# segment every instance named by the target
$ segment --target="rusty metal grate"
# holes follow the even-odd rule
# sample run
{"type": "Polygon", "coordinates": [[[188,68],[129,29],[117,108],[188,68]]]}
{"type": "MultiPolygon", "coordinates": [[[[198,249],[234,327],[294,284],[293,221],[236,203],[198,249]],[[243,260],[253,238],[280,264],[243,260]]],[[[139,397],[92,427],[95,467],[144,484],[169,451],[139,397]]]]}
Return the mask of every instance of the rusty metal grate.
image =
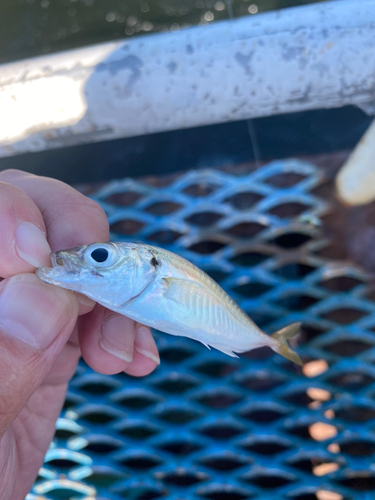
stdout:
{"type": "Polygon", "coordinates": [[[264,348],[234,359],[189,340],[155,332],[161,355],[162,365],[146,379],[131,378],[123,374],[110,377],[97,374],[82,363],[70,385],[63,413],[57,425],[56,437],[29,498],[85,498],[150,500],[160,498],[225,500],[290,498],[294,500],[335,500],[367,498],[375,488],[375,471],[372,464],[375,452],[375,304],[366,273],[354,265],[321,256],[330,243],[325,236],[321,216],[329,211],[328,204],[311,193],[323,182],[323,172],[313,165],[297,161],[278,161],[246,174],[237,175],[211,170],[192,171],[160,182],[144,182],[128,179],[109,183],[90,194],[106,209],[114,240],[144,241],[165,247],[184,256],[209,273],[230,293],[261,327],[270,333],[294,321],[304,321],[299,350],[306,364],[302,370],[264,348]]]}

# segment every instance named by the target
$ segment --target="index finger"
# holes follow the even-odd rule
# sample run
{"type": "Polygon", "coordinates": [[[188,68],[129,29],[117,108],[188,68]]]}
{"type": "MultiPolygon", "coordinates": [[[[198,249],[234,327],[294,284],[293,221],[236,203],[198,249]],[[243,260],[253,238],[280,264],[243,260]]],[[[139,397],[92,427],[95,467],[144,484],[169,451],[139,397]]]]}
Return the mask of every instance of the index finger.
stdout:
{"type": "Polygon", "coordinates": [[[109,226],[105,213],[97,203],[66,184],[58,180],[39,176],[16,170],[7,170],[0,173],[0,180],[7,183],[20,188],[34,201],[42,214],[47,231],[48,241],[51,247],[52,251],[56,251],[81,245],[109,240],[109,226]]]}

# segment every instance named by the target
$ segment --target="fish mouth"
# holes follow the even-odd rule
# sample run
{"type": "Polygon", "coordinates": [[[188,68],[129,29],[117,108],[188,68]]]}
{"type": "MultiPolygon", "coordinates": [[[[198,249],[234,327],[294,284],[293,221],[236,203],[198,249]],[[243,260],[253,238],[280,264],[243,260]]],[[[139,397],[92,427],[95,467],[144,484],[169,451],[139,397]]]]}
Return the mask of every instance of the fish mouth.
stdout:
{"type": "Polygon", "coordinates": [[[71,256],[63,251],[53,253],[50,255],[52,263],[52,267],[37,268],[36,273],[42,280],[53,284],[67,281],[71,281],[79,277],[81,270],[79,266],[75,261],[74,257],[71,256]]]}

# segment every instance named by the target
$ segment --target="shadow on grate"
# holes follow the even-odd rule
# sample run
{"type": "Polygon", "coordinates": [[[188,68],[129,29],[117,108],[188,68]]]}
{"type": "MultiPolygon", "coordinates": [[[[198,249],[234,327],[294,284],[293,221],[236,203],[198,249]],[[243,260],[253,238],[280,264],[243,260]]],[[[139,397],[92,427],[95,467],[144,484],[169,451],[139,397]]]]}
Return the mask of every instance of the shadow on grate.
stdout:
{"type": "Polygon", "coordinates": [[[325,223],[336,218],[327,201],[333,198],[323,171],[315,165],[287,159],[238,175],[212,170],[191,171],[167,179],[119,180],[90,191],[93,198],[100,203],[108,215],[113,240],[154,242],[189,259],[214,277],[267,332],[271,333],[294,321],[303,321],[298,350],[306,364],[301,369],[266,348],[255,350],[234,359],[192,341],[154,332],[161,356],[161,366],[144,380],[121,375],[109,377],[96,374],[82,362],[70,386],[62,416],[57,425],[55,441],[33,490],[34,494],[50,499],[66,498],[147,499],[197,498],[215,500],[233,500],[269,498],[289,498],[295,500],[351,500],[375,489],[373,465],[375,453],[375,313],[374,290],[365,272],[357,266],[341,260],[338,243],[327,238],[325,223]]]}

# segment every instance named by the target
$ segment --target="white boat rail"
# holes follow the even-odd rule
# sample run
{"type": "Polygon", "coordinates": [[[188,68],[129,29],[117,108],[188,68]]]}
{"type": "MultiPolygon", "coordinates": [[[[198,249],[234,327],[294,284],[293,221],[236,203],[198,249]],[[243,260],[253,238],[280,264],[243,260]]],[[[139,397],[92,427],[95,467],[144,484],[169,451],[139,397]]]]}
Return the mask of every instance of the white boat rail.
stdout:
{"type": "Polygon", "coordinates": [[[0,66],[0,157],[22,153],[197,126],[313,109],[338,107],[350,104],[359,106],[372,113],[375,109],[375,0],[342,0],[291,8],[180,31],[140,37],[129,40],[97,45],[7,64],[0,66]]]}

